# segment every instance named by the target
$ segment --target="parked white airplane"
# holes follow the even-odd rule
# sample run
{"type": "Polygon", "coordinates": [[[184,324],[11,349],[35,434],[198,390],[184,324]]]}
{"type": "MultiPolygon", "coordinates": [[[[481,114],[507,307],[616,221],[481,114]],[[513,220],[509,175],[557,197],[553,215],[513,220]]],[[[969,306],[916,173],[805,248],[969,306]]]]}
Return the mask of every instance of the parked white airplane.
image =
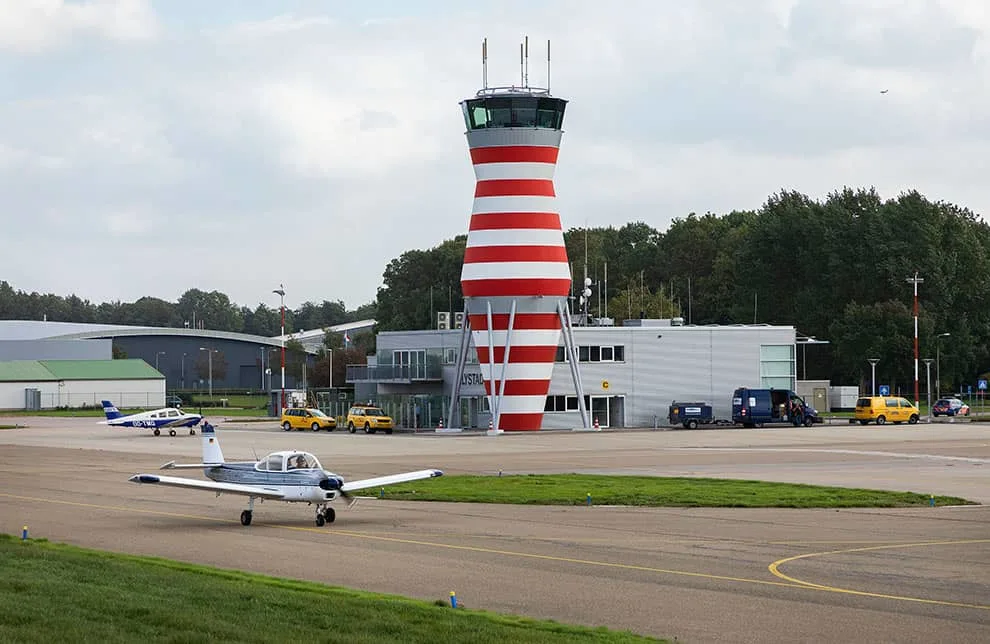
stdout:
{"type": "Polygon", "coordinates": [[[127,415],[122,414],[111,401],[103,400],[102,405],[107,419],[100,423],[116,426],[143,428],[152,428],[155,436],[159,436],[162,429],[168,429],[170,436],[176,436],[176,428],[188,427],[190,435],[196,434],[194,427],[203,420],[203,415],[185,412],[173,407],[169,407],[127,415]]]}
{"type": "Polygon", "coordinates": [[[359,490],[442,476],[442,470],[429,469],[346,482],[343,477],[323,469],[316,457],[307,452],[291,451],[274,452],[257,461],[225,462],[213,425],[206,422],[201,429],[203,450],[202,463],[177,465],[172,461],[163,465],[160,469],[202,469],[210,481],[146,474],[136,474],[130,478],[130,482],[181,487],[215,492],[218,496],[223,493],[248,496],[248,507],[240,515],[241,524],[247,526],[251,524],[255,499],[268,499],[289,502],[303,502],[316,505],[316,526],[335,522],[335,512],[329,503],[339,497],[354,503],[349,493],[359,490]]]}

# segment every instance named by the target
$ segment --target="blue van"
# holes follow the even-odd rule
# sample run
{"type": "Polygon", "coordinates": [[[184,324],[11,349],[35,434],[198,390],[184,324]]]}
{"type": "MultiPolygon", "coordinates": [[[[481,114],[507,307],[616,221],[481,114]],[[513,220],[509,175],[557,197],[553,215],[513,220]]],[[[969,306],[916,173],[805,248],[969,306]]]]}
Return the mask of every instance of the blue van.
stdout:
{"type": "Polygon", "coordinates": [[[759,389],[739,388],[734,391],[732,402],[732,421],[749,428],[767,424],[786,423],[798,426],[802,424],[807,427],[824,422],[814,408],[807,404],[794,391],[781,389],[759,389]],[[795,414],[795,404],[798,410],[795,414]]]}

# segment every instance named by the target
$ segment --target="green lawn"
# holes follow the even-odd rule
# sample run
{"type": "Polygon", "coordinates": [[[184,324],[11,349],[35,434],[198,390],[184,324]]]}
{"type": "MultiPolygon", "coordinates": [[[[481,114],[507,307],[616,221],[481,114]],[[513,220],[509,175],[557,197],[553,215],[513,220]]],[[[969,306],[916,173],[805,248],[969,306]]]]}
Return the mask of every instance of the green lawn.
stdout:
{"type": "MultiPolygon", "coordinates": [[[[920,506],[928,505],[931,498],[927,494],[726,479],[583,475],[579,474],[494,476],[450,475],[428,480],[386,487],[383,494],[385,499],[431,501],[554,505],[586,505],[589,492],[593,505],[667,506],[688,507],[779,507],[804,508],[895,507],[920,506]]],[[[972,503],[960,497],[935,496],[936,505],[958,505],[972,503]]]]}
{"type": "Polygon", "coordinates": [[[509,642],[569,643],[574,642],[630,643],[659,641],[625,632],[588,628],[481,611],[450,608],[445,596],[433,603],[234,571],[227,571],[161,559],[114,554],[34,540],[22,541],[8,534],[0,536],[0,642],[191,642],[341,642],[351,644],[390,642],[414,643],[461,642],[503,644],[509,642]]]}

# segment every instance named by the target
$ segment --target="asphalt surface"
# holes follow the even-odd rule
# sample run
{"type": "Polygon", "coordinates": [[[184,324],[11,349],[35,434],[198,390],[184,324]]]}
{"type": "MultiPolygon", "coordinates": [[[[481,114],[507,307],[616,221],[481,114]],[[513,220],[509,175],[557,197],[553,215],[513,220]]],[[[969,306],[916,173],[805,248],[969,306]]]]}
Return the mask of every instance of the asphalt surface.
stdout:
{"type": "MultiPolygon", "coordinates": [[[[111,429],[91,419],[18,418],[0,421],[27,424],[27,428],[0,431],[0,531],[16,535],[27,524],[32,536],[90,547],[157,556],[427,599],[446,599],[453,590],[466,607],[621,629],[688,642],[776,642],[813,641],[872,642],[990,642],[990,505],[880,510],[783,510],[509,506],[361,500],[352,508],[339,505],[337,523],[317,529],[310,506],[272,502],[255,504],[254,523],[245,529],[238,521],[244,498],[127,483],[130,474],[155,471],[164,461],[198,462],[200,436],[154,437],[146,430],[111,429]]],[[[351,479],[436,466],[449,473],[583,472],[732,477],[892,489],[952,495],[990,504],[990,426],[948,423],[916,426],[543,433],[536,435],[375,435],[278,431],[275,423],[244,424],[220,423],[218,433],[227,460],[251,459],[277,449],[303,449],[318,455],[324,467],[351,479]]],[[[202,479],[198,470],[174,473],[202,479]]]]}

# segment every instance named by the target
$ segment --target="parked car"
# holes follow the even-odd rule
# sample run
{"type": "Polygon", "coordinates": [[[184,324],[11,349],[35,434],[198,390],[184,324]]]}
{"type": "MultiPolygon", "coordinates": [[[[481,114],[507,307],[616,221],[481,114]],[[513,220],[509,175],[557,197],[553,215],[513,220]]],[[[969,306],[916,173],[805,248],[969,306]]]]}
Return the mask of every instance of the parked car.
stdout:
{"type": "Polygon", "coordinates": [[[312,408],[288,408],[283,411],[281,418],[281,426],[284,431],[289,431],[293,429],[311,429],[318,432],[321,428],[330,431],[336,430],[336,419],[323,413],[321,410],[312,408]]]}
{"type": "Polygon", "coordinates": [[[898,424],[904,421],[913,424],[918,422],[920,415],[918,408],[912,403],[903,397],[878,397],[862,397],[857,400],[854,417],[860,424],[865,425],[872,421],[881,426],[889,421],[898,424]]]}
{"type": "Polygon", "coordinates": [[[359,427],[364,429],[365,433],[374,434],[377,430],[381,429],[387,434],[393,434],[393,422],[392,418],[385,414],[383,410],[373,405],[356,404],[349,409],[347,417],[348,431],[354,434],[359,427]]]}
{"type": "Polygon", "coordinates": [[[931,414],[936,417],[941,415],[950,416],[968,416],[970,413],[970,407],[959,398],[941,398],[932,405],[931,414]]]}
{"type": "Polygon", "coordinates": [[[177,408],[181,407],[183,402],[181,398],[178,395],[166,396],[165,403],[166,407],[173,407],[177,408]]]}

